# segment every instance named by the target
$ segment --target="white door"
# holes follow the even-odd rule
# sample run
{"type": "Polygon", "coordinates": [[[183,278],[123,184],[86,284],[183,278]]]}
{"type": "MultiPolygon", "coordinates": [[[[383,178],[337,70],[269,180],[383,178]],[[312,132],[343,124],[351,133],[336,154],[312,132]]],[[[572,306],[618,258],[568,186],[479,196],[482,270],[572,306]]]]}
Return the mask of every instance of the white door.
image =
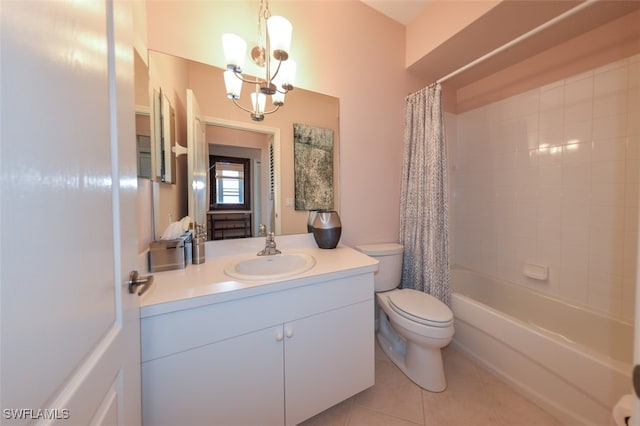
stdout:
{"type": "Polygon", "coordinates": [[[191,187],[188,193],[188,209],[189,215],[194,222],[198,225],[206,226],[206,212],[208,208],[206,191],[208,174],[208,148],[205,141],[205,126],[201,116],[199,105],[192,90],[187,89],[187,123],[188,177],[187,181],[191,187]]]}
{"type": "Polygon", "coordinates": [[[1,61],[0,102],[1,158],[0,225],[1,329],[0,360],[2,424],[51,423],[74,425],[103,424],[140,425],[140,375],[138,295],[128,293],[126,281],[137,263],[135,134],[134,123],[132,20],[129,2],[63,1],[1,1],[0,6],[1,61]]]}

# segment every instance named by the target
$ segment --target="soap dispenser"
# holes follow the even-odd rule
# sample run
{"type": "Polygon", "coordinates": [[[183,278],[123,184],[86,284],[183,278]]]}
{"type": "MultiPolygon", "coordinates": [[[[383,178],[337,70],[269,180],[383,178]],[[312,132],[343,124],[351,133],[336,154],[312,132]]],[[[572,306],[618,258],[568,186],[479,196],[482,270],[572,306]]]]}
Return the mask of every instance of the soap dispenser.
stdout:
{"type": "Polygon", "coordinates": [[[194,228],[195,233],[192,244],[192,264],[201,264],[205,262],[205,235],[204,226],[196,224],[194,228]]]}

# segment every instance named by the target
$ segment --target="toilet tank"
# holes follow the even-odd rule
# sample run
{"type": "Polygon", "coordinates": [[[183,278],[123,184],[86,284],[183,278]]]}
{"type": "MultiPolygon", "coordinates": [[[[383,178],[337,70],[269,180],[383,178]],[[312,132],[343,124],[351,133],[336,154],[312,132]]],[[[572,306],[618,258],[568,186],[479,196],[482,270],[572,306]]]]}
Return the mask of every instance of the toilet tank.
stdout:
{"type": "Polygon", "coordinates": [[[380,243],[356,246],[356,249],[379,261],[379,265],[378,270],[374,276],[375,292],[391,290],[395,288],[400,284],[402,273],[403,246],[397,243],[380,243]]]}

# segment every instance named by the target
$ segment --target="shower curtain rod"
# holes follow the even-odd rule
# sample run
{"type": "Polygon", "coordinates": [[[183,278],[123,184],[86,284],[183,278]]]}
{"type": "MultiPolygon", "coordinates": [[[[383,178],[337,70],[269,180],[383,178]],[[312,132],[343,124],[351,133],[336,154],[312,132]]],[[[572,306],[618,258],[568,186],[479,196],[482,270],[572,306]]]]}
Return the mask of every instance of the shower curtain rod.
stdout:
{"type": "Polygon", "coordinates": [[[587,0],[582,3],[535,28],[503,45],[471,62],[459,68],[447,75],[437,80],[428,86],[430,86],[441,83],[459,74],[507,49],[536,34],[575,14],[601,0],[587,0]]]}

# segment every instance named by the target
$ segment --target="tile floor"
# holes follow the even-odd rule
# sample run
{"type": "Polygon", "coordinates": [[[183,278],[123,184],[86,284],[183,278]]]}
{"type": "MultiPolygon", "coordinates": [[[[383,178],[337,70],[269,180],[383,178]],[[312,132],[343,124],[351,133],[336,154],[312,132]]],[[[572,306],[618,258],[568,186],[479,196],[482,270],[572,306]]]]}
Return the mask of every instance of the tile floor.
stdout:
{"type": "Polygon", "coordinates": [[[389,359],[376,344],[375,386],[368,389],[304,422],[303,426],[437,426],[480,425],[503,426],[559,426],[560,422],[518,394],[496,377],[451,347],[445,348],[443,354],[448,385],[447,389],[441,393],[431,393],[423,390],[407,378],[389,359]]]}

